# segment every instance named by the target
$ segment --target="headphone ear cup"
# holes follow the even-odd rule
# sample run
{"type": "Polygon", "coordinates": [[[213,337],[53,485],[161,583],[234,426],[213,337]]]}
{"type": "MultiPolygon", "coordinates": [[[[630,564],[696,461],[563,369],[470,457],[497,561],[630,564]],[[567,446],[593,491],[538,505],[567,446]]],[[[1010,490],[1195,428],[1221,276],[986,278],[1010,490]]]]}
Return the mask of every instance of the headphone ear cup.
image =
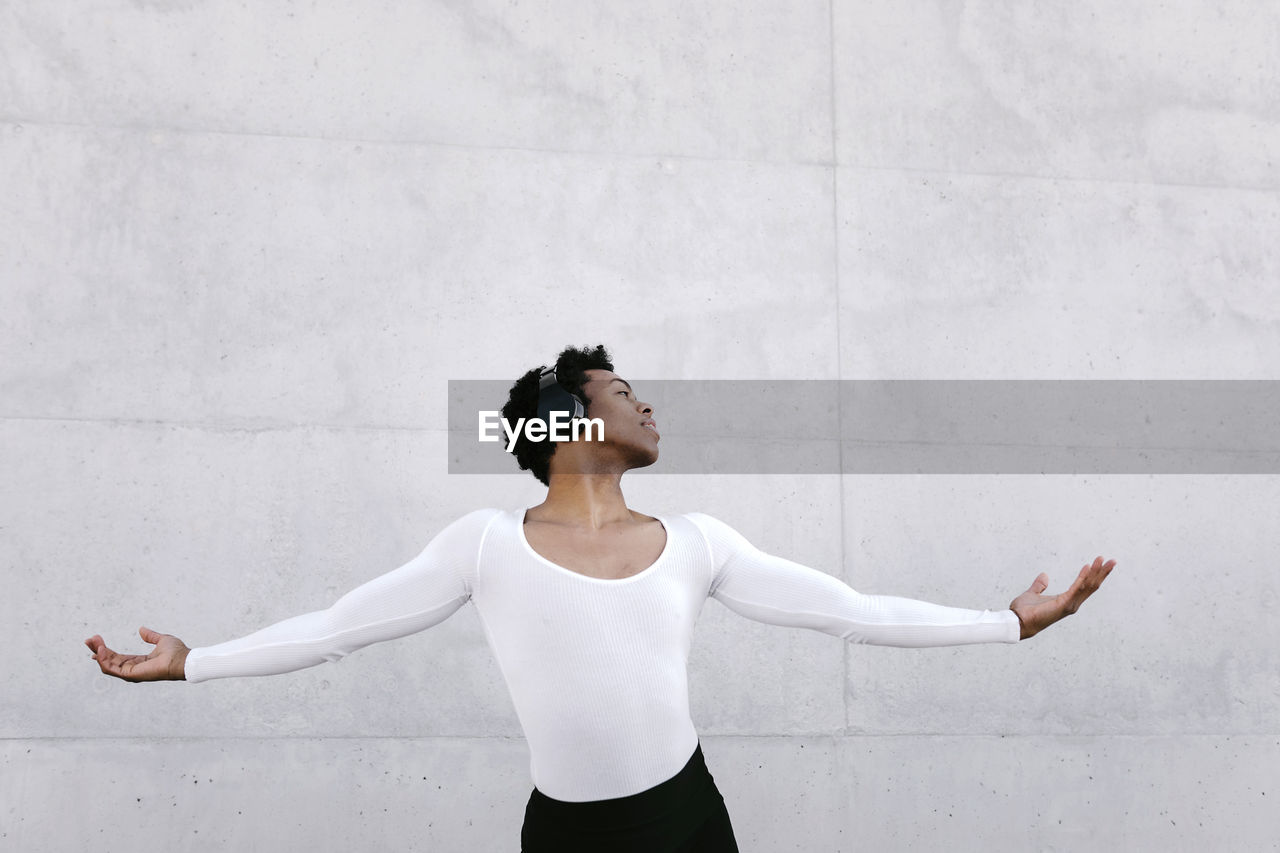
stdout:
{"type": "Polygon", "coordinates": [[[540,382],[538,405],[538,417],[545,423],[549,423],[553,412],[562,411],[567,412],[571,419],[585,417],[585,406],[579,397],[568,392],[558,381],[553,368],[549,368],[543,372],[540,382]]]}

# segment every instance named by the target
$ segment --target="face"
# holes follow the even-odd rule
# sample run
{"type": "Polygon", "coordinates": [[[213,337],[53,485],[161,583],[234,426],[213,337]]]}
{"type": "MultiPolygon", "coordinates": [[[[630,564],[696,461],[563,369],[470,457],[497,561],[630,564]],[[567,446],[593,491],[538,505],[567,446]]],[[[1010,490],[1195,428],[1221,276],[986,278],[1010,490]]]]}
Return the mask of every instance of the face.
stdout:
{"type": "Polygon", "coordinates": [[[658,459],[658,444],[660,437],[653,419],[653,408],[648,404],[638,399],[628,383],[611,371],[591,369],[584,372],[588,378],[583,390],[590,402],[586,417],[599,419],[603,422],[604,446],[619,451],[630,467],[642,467],[653,464],[658,459]]]}

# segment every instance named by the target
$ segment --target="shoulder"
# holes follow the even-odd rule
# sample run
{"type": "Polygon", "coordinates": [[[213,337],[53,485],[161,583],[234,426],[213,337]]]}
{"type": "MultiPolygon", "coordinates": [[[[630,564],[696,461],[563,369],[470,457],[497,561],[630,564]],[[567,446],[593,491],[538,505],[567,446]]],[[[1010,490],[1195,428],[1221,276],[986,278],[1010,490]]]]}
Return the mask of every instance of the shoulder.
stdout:
{"type": "Polygon", "coordinates": [[[510,515],[511,511],[490,507],[470,511],[450,523],[447,527],[462,527],[466,528],[487,527],[495,519],[503,515],[510,515]]]}
{"type": "Polygon", "coordinates": [[[684,513],[680,517],[687,519],[704,532],[721,533],[725,531],[736,532],[731,526],[718,518],[709,514],[697,511],[684,513]]]}
{"type": "Polygon", "coordinates": [[[474,543],[478,545],[494,521],[510,512],[495,508],[484,508],[468,512],[448,524],[436,534],[434,539],[455,544],[474,543]]]}
{"type": "Polygon", "coordinates": [[[421,556],[426,559],[426,564],[439,567],[444,566],[450,567],[461,576],[469,591],[488,535],[495,522],[511,514],[509,512],[491,507],[468,512],[440,529],[430,540],[424,548],[421,556]]]}
{"type": "Polygon", "coordinates": [[[715,516],[701,512],[687,512],[677,517],[688,520],[693,526],[707,541],[717,555],[725,554],[742,549],[749,549],[753,547],[746,538],[733,527],[715,516]]]}
{"type": "Polygon", "coordinates": [[[492,507],[487,507],[470,511],[462,516],[455,522],[474,523],[482,520],[486,523],[499,516],[504,515],[514,515],[514,511],[492,507]]]}

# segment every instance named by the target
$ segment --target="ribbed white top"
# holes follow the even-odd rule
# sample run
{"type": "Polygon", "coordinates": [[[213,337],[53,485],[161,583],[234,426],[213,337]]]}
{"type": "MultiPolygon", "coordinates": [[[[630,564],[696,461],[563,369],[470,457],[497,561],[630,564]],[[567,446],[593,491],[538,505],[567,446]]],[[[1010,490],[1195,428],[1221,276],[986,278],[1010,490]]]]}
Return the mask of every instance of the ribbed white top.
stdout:
{"type": "Polygon", "coordinates": [[[772,624],[815,629],[853,642],[916,647],[1019,641],[1019,622],[1013,612],[952,608],[904,598],[859,594],[836,577],[761,551],[725,523],[702,513],[658,517],[668,534],[659,558],[641,573],[615,580],[593,578],[554,564],[533,551],[523,532],[524,508],[475,510],[445,527],[414,560],[347,593],[326,610],[293,617],[239,639],[191,650],[186,662],[186,680],[283,673],[339,659],[364,646],[417,632],[441,622],[471,599],[508,686],[530,749],[532,783],[547,796],[566,801],[598,800],[635,794],[671,777],[683,767],[698,743],[689,710],[686,667],[694,623],[708,595],[750,619],[772,624]]]}

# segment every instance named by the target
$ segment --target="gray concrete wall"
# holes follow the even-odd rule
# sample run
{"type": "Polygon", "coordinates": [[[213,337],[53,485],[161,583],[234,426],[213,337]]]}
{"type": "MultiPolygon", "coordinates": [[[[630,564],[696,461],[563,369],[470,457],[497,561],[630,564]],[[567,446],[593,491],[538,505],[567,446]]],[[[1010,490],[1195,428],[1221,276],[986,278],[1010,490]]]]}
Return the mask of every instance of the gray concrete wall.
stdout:
{"type": "MultiPolygon", "coordinates": [[[[643,378],[1280,378],[1280,8],[1268,3],[657,2],[641,4],[13,2],[0,3],[0,562],[5,653],[0,656],[0,850],[514,850],[530,781],[520,728],[471,606],[432,630],[310,670],[266,679],[134,685],[102,677],[81,642],[93,633],[135,652],[141,624],[207,645],[319,606],[414,555],[441,526],[473,507],[539,502],[543,491],[530,475],[448,477],[443,447],[447,379],[515,377],[567,344],[608,343],[623,376],[643,378]]],[[[1044,569],[1059,590],[1097,553],[1118,558],[1119,569],[1079,615],[1026,645],[920,650],[848,647],[828,635],[751,623],[710,601],[698,626],[690,675],[694,717],[744,850],[1274,850],[1278,780],[1277,478],[1258,476],[650,476],[623,481],[637,510],[713,512],[767,549],[843,577],[856,588],[974,607],[1002,607],[1044,569]]]]}

